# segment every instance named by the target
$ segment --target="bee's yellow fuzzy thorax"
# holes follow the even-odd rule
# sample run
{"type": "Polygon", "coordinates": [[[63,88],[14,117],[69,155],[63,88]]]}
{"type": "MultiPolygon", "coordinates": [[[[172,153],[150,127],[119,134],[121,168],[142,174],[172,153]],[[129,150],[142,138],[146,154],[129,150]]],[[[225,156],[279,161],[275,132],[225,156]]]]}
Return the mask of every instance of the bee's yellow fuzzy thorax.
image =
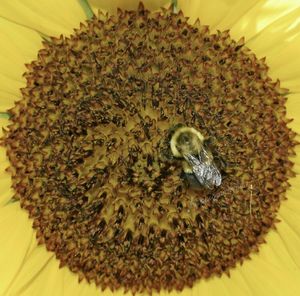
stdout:
{"type": "Polygon", "coordinates": [[[203,135],[195,129],[191,127],[189,127],[183,126],[185,127],[181,127],[176,130],[173,135],[170,142],[170,146],[173,156],[178,158],[183,157],[182,153],[178,150],[178,140],[181,135],[185,133],[191,133],[197,136],[197,137],[200,141],[202,143],[204,139],[203,135]]]}

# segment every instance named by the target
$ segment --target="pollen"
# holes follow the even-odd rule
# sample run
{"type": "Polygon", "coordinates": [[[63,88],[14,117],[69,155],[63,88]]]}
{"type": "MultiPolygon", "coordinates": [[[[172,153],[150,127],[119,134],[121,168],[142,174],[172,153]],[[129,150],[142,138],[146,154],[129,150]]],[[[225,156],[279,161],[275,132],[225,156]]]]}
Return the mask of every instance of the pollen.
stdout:
{"type": "Polygon", "coordinates": [[[81,25],[71,36],[54,37],[44,43],[36,60],[27,65],[25,76],[28,85],[21,90],[22,98],[10,111],[11,123],[5,131],[2,141],[11,165],[7,170],[11,173],[15,199],[29,213],[38,242],[54,253],[62,266],[66,266],[82,280],[93,282],[101,289],[109,288],[113,291],[120,288],[133,293],[183,289],[194,285],[201,279],[224,274],[255,252],[277,220],[276,215],[289,187],[288,179],[294,175],[290,158],[294,154],[295,134],[288,126],[285,103],[288,91],[280,87],[280,82],[270,80],[265,59],[258,59],[246,46],[243,39],[236,41],[230,37],[229,31],[210,33],[209,28],[197,22],[191,26],[182,12],[175,14],[170,8],[151,13],[141,5],[134,11],[118,10],[118,14],[111,16],[102,13],[81,25]],[[170,147],[170,131],[178,122],[202,132],[222,174],[222,185],[209,190],[205,188],[193,190],[182,176],[182,163],[173,156],[170,147]]]}

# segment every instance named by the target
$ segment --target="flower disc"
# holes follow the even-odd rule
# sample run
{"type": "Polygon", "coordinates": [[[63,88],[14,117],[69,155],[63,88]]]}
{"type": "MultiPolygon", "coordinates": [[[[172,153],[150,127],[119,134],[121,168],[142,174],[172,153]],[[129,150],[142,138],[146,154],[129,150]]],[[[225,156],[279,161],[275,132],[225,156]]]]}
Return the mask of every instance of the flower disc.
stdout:
{"type": "Polygon", "coordinates": [[[70,37],[51,38],[39,52],[37,60],[28,65],[27,86],[22,91],[23,97],[10,112],[12,123],[4,136],[15,192],[15,197],[30,214],[39,242],[55,253],[60,262],[89,281],[95,281],[102,289],[123,287],[134,292],[167,289],[183,289],[185,285],[192,286],[198,279],[227,271],[255,250],[276,220],[276,213],[289,185],[287,181],[292,174],[292,164],[288,158],[293,152],[295,134],[287,127],[284,90],[280,89],[279,82],[272,82],[267,74],[268,66],[244,46],[243,39],[238,42],[231,39],[228,31],[210,34],[208,28],[197,23],[192,27],[181,13],[175,14],[168,10],[152,13],[140,7],[137,11],[119,11],[117,16],[99,15],[83,25],[70,37]],[[222,173],[222,185],[213,189],[191,187],[183,174],[181,160],[173,158],[169,148],[170,131],[178,122],[200,131],[209,144],[215,160],[222,173]]]}

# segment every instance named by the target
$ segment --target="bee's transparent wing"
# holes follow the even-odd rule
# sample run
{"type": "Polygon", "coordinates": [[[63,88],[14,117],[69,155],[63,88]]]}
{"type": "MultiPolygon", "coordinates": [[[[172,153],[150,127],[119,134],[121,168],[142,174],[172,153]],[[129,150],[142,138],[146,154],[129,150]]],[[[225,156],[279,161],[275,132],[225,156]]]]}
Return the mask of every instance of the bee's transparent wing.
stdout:
{"type": "Polygon", "coordinates": [[[219,186],[221,183],[222,179],[220,171],[218,169],[214,163],[209,157],[208,152],[204,149],[202,149],[198,156],[199,157],[189,154],[184,155],[185,160],[191,165],[194,174],[200,184],[206,187],[211,188],[214,186],[219,186]]]}

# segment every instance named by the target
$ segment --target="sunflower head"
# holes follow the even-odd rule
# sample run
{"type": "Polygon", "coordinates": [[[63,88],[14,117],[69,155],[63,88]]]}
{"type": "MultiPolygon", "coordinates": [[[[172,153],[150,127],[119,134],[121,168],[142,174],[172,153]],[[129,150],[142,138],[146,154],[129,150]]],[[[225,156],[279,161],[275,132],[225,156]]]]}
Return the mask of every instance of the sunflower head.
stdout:
{"type": "Polygon", "coordinates": [[[114,291],[121,287],[134,293],[147,291],[180,290],[187,286],[192,287],[198,280],[226,273],[257,249],[277,220],[277,212],[289,186],[288,179],[294,175],[290,158],[294,153],[296,133],[289,128],[285,105],[287,90],[280,87],[279,81],[274,82],[269,76],[265,59],[259,59],[245,44],[244,37],[237,41],[231,38],[228,30],[212,33],[198,21],[191,25],[182,12],[175,13],[173,7],[151,13],[141,3],[137,10],[120,10],[114,15],[100,13],[84,23],[69,37],[52,37],[45,40],[36,60],[26,65],[26,87],[22,88],[22,98],[8,111],[11,121],[2,138],[10,164],[8,170],[12,177],[13,199],[19,201],[22,208],[28,211],[39,243],[55,254],[61,267],[66,266],[82,279],[92,282],[103,289],[107,287],[114,291]],[[205,186],[217,172],[220,182],[215,186],[205,186]],[[194,180],[198,184],[197,191],[193,185],[194,180]]]}

